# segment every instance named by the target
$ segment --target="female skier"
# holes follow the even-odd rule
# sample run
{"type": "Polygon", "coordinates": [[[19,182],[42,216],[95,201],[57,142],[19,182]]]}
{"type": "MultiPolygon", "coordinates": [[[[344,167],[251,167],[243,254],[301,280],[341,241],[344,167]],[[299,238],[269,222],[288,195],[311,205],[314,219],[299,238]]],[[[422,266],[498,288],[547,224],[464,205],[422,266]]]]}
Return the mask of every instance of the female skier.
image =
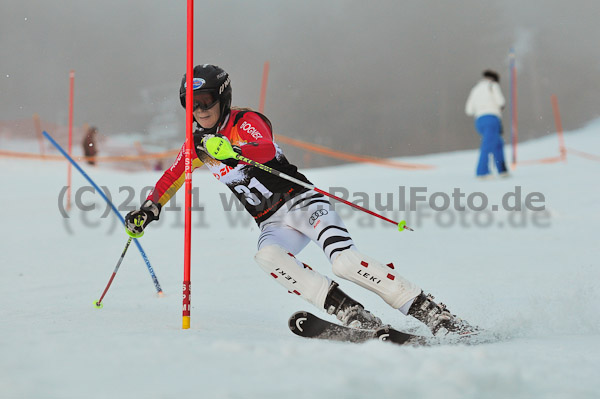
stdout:
{"type": "MultiPolygon", "coordinates": [[[[381,321],[339,288],[338,284],[299,261],[295,256],[311,241],[319,245],[332,265],[333,273],[338,277],[349,280],[379,295],[385,302],[405,315],[412,316],[427,325],[434,335],[469,334],[477,330],[464,321],[452,315],[443,304],[437,304],[416,285],[397,274],[392,263],[386,265],[359,252],[342,221],[325,196],[233,158],[221,159],[222,148],[235,152],[302,181],[310,183],[285,156],[274,140],[271,123],[263,114],[246,109],[231,108],[232,92],[229,74],[217,66],[207,64],[195,66],[193,73],[193,135],[195,151],[192,163],[193,169],[205,164],[218,180],[227,185],[255,220],[260,229],[255,260],[262,269],[289,292],[297,294],[318,308],[336,316],[345,325],[358,328],[373,329],[381,325],[381,321]]],[[[162,208],[184,183],[184,144],[173,165],[165,171],[140,209],[127,214],[125,219],[128,233],[134,237],[140,237],[149,223],[158,219],[162,208]]],[[[180,88],[181,106],[186,107],[186,78],[184,74],[180,88]]]]}

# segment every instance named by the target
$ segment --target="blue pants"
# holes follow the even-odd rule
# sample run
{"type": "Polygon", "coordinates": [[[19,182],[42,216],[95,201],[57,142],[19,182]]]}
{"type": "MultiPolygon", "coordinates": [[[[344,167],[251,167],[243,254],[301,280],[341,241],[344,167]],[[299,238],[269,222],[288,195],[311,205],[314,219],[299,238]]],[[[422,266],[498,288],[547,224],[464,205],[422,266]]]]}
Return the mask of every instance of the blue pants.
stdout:
{"type": "Polygon", "coordinates": [[[483,115],[475,120],[475,127],[481,137],[480,155],[476,172],[476,176],[484,176],[490,174],[489,163],[489,154],[493,155],[494,160],[498,173],[506,172],[506,168],[504,154],[503,150],[504,142],[501,136],[501,120],[495,115],[483,115]]]}

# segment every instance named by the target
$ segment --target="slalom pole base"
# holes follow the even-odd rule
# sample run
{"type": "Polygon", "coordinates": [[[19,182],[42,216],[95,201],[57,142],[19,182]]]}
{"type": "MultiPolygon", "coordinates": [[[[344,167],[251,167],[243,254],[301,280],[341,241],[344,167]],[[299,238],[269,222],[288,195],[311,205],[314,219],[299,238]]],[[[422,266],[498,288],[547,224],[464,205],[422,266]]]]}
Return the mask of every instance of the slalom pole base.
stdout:
{"type": "Polygon", "coordinates": [[[190,327],[190,316],[183,316],[182,319],[182,329],[189,329],[190,327]]]}
{"type": "Polygon", "coordinates": [[[158,291],[157,294],[158,297],[163,297],[166,295],[162,292],[164,291],[158,291]]]}
{"type": "Polygon", "coordinates": [[[99,309],[103,308],[103,304],[101,302],[97,301],[96,302],[95,300],[94,305],[97,309],[99,309]]]}

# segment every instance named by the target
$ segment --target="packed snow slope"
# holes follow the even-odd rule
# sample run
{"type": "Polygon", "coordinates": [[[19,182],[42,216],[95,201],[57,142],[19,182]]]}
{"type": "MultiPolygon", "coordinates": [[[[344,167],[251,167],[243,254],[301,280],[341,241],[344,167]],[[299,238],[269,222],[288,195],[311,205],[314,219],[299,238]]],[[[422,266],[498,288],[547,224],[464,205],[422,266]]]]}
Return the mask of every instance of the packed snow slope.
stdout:
{"type": "MultiPolygon", "coordinates": [[[[88,183],[73,170],[72,210],[64,212],[67,163],[0,159],[0,186],[3,194],[0,263],[0,397],[5,398],[510,398],[600,398],[600,326],[599,249],[600,162],[568,154],[566,162],[518,166],[510,178],[479,181],[473,177],[478,151],[463,151],[401,160],[436,165],[432,171],[408,171],[365,165],[356,165],[304,171],[317,187],[343,194],[346,189],[350,199],[396,219],[405,218],[416,231],[397,233],[394,226],[341,205],[337,206],[361,252],[385,262],[394,262],[398,271],[446,304],[452,312],[503,337],[499,342],[474,346],[404,347],[378,342],[358,344],[305,340],[287,331],[287,318],[298,309],[314,310],[298,296],[288,294],[253,262],[259,230],[244,212],[228,210],[232,196],[208,172],[196,171],[193,180],[197,201],[192,234],[192,306],[190,330],[181,330],[183,263],[183,212],[168,207],[140,240],[166,295],[159,298],[138,249],[131,245],[100,310],[94,307],[115,267],[128,238],[99,195],[86,190],[88,183]],[[399,212],[402,189],[406,207],[411,206],[410,191],[427,200],[418,202],[414,213],[399,212]],[[456,189],[462,194],[458,206],[471,205],[463,211],[453,209],[456,189]],[[520,190],[522,211],[510,211],[520,190]],[[489,209],[475,211],[485,194],[489,209]],[[451,201],[448,211],[439,211],[447,197],[451,201]],[[390,196],[394,211],[383,209],[390,196]]],[[[160,172],[128,173],[82,165],[92,178],[109,193],[122,214],[139,204],[145,187],[154,185],[160,172]]],[[[342,287],[386,322],[401,329],[417,326],[372,294],[341,280],[342,287]]],[[[567,147],[600,154],[600,122],[566,135],[567,147]]],[[[558,145],[555,135],[520,145],[518,157],[523,160],[556,156],[558,145]]],[[[329,263],[313,243],[297,257],[332,278],[329,263]]],[[[183,190],[179,191],[176,206],[183,207],[183,190]]]]}

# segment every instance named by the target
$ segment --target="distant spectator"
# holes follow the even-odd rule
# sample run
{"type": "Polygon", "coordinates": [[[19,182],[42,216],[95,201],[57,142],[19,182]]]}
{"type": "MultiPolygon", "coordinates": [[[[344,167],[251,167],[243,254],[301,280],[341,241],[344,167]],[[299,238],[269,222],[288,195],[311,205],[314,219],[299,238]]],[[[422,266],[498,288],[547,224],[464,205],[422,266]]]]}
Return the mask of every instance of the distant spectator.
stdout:
{"type": "Polygon", "coordinates": [[[505,100],[499,85],[500,76],[497,72],[490,70],[483,71],[483,78],[472,88],[465,106],[465,110],[466,114],[475,118],[475,128],[481,136],[480,154],[476,172],[477,178],[486,178],[491,176],[489,164],[489,154],[493,155],[495,165],[498,172],[503,177],[508,176],[508,172],[505,164],[504,152],[503,148],[504,142],[501,136],[502,132],[502,127],[501,114],[505,104],[505,100]]]}
{"type": "Polygon", "coordinates": [[[88,130],[82,144],[83,146],[84,155],[87,157],[87,163],[91,165],[95,165],[96,161],[94,157],[96,156],[98,152],[96,139],[97,133],[97,128],[92,126],[88,130]]]}

